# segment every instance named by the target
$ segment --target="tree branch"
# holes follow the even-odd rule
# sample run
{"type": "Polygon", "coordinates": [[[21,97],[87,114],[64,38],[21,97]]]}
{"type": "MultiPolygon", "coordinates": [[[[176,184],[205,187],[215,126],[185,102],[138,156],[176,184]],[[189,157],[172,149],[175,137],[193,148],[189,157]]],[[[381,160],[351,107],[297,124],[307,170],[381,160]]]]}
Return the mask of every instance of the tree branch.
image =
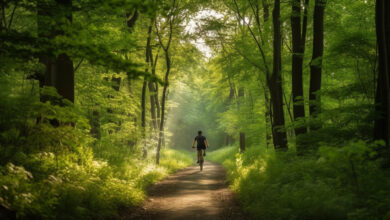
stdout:
{"type": "Polygon", "coordinates": [[[266,69],[267,78],[269,77],[270,73],[270,71],[267,63],[265,54],[261,45],[256,36],[250,27],[249,24],[247,24],[245,20],[241,15],[239,11],[239,8],[237,3],[236,0],[234,0],[235,6],[237,10],[236,12],[240,18],[246,25],[251,34],[252,38],[254,39],[257,46],[261,54],[261,56],[263,60],[264,65],[266,69]]]}
{"type": "Polygon", "coordinates": [[[11,14],[11,15],[8,25],[8,30],[10,30],[13,20],[16,9],[18,5],[18,3],[16,0],[15,5],[11,14]]]}

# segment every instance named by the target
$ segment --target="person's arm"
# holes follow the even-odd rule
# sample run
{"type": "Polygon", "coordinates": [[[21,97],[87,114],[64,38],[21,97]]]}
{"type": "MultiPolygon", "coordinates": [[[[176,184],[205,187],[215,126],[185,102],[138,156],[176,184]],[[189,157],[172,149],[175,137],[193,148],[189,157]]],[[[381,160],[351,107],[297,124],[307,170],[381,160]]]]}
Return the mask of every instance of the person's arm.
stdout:
{"type": "Polygon", "coordinates": [[[196,142],[196,139],[193,141],[192,148],[196,148],[194,146],[196,142]]]}
{"type": "Polygon", "coordinates": [[[208,146],[209,148],[208,143],[206,138],[204,141],[206,147],[208,148],[208,146]]]}

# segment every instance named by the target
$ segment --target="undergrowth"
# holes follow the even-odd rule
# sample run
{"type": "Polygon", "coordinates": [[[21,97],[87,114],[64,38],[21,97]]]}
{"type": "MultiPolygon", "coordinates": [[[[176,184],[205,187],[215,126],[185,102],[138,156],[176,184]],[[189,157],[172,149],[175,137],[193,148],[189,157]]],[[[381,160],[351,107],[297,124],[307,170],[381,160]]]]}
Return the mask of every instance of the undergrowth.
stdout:
{"type": "MultiPolygon", "coordinates": [[[[184,168],[192,162],[189,153],[176,151],[171,149],[162,149],[161,154],[160,165],[155,165],[154,143],[148,146],[148,157],[143,159],[140,149],[141,141],[131,146],[123,144],[126,138],[114,136],[120,132],[124,133],[129,132],[121,127],[113,132],[102,130],[102,139],[92,138],[89,122],[81,111],[71,104],[67,104],[63,106],[53,105],[49,102],[39,102],[36,97],[20,96],[10,96],[1,94],[0,99],[4,101],[0,103],[0,219],[76,219],[103,219],[112,218],[116,216],[120,208],[139,204],[145,197],[145,191],[148,186],[178,169],[184,168]]],[[[55,92],[50,95],[55,96],[55,92]]]]}
{"type": "Polygon", "coordinates": [[[126,206],[136,205],[145,198],[145,189],[151,184],[161,179],[176,170],[187,166],[191,161],[188,156],[182,153],[167,149],[162,151],[162,157],[160,166],[154,165],[153,161],[131,160],[119,166],[109,164],[103,160],[95,160],[91,155],[81,163],[73,160],[68,154],[57,157],[51,152],[41,152],[30,156],[23,164],[17,165],[10,163],[0,167],[0,204],[10,210],[14,210],[18,218],[59,219],[104,219],[116,215],[118,208],[126,206]],[[57,160],[64,164],[55,170],[50,168],[56,166],[57,160]]]}
{"type": "Polygon", "coordinates": [[[10,163],[0,167],[0,204],[10,210],[14,210],[18,218],[57,219],[103,219],[115,216],[119,208],[136,205],[145,198],[145,189],[151,184],[159,180],[178,169],[186,167],[191,161],[188,156],[183,153],[168,149],[162,151],[161,165],[156,166],[151,159],[146,161],[133,159],[119,166],[110,164],[103,160],[95,160],[90,152],[86,152],[88,158],[81,163],[77,161],[72,161],[72,155],[63,155],[56,157],[53,153],[45,152],[30,155],[24,163],[17,165],[10,163]],[[62,165],[55,169],[57,161],[61,161],[62,165]]]}
{"type": "Polygon", "coordinates": [[[266,150],[260,146],[249,147],[244,154],[239,154],[236,147],[225,147],[209,154],[209,159],[223,164],[228,169],[228,177],[232,188],[238,195],[244,209],[256,219],[390,219],[390,181],[389,172],[381,168],[379,159],[375,159],[377,145],[367,144],[363,142],[352,142],[342,147],[320,147],[317,157],[299,157],[293,152],[276,153],[272,150],[266,150]]]}

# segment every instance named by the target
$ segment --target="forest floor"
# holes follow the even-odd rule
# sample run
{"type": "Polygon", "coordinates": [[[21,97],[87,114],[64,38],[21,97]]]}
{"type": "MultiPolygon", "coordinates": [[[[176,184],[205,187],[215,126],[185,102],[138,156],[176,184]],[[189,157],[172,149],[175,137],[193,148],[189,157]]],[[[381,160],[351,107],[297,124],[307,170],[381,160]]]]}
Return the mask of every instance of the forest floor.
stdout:
{"type": "Polygon", "coordinates": [[[165,179],[149,188],[148,193],[148,198],[141,206],[127,210],[121,211],[121,219],[128,219],[133,220],[137,219],[148,220],[152,220],[156,219],[163,220],[167,219],[172,220],[180,219],[191,220],[200,219],[205,220],[210,219],[240,220],[249,218],[243,215],[237,202],[234,198],[234,194],[229,190],[226,180],[226,170],[220,165],[209,162],[205,162],[203,171],[199,171],[199,166],[191,166],[171,175],[165,179]]]}

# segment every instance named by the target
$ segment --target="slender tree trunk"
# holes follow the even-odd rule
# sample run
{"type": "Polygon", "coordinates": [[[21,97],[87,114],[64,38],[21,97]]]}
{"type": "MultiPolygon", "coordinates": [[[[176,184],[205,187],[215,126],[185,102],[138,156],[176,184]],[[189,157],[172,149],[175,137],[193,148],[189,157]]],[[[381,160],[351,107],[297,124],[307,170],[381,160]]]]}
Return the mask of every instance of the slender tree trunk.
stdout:
{"type": "Polygon", "coordinates": [[[270,89],[272,108],[273,120],[273,124],[272,128],[273,132],[273,138],[274,148],[277,150],[287,150],[287,139],[286,132],[280,129],[284,129],[284,123],[285,123],[283,107],[283,93],[281,71],[281,42],[280,7],[280,0],[275,0],[274,4],[273,15],[274,37],[273,48],[274,46],[273,57],[273,71],[270,82],[270,89]]]}
{"type": "Polygon", "coordinates": [[[0,8],[0,33],[2,32],[4,28],[3,27],[3,16],[2,18],[1,14],[4,14],[3,9],[4,11],[4,6],[5,2],[3,1],[1,1],[0,4],[1,4],[0,8]]]}
{"type": "MultiPolygon", "coordinates": [[[[305,119],[305,107],[304,103],[303,82],[303,63],[304,59],[306,38],[307,28],[307,17],[308,12],[309,0],[304,0],[303,20],[303,24],[301,24],[302,17],[301,0],[292,0],[292,14],[291,18],[292,38],[292,80],[292,87],[293,109],[293,118],[294,122],[298,122],[305,119]]],[[[300,156],[302,154],[305,147],[304,145],[298,136],[307,133],[307,129],[306,125],[295,125],[296,145],[297,152],[300,156]]]]}
{"type": "MultiPolygon", "coordinates": [[[[242,154],[245,150],[245,146],[246,148],[245,143],[246,143],[245,140],[245,133],[242,131],[240,131],[239,134],[239,143],[240,151],[242,154]]],[[[238,96],[237,105],[238,109],[240,109],[240,105],[242,101],[242,100],[244,97],[244,90],[245,92],[244,88],[240,87],[238,92],[238,96]]]]}
{"type": "MultiPolygon", "coordinates": [[[[152,125],[154,132],[157,128],[156,113],[156,103],[157,105],[159,104],[155,102],[155,90],[154,83],[150,81],[151,82],[148,82],[149,93],[150,97],[151,109],[150,109],[152,121],[152,125]]],[[[148,30],[148,40],[146,54],[146,58],[148,67],[151,68],[151,71],[154,76],[155,72],[155,66],[152,53],[151,42],[151,34],[154,20],[152,18],[148,30]]]]}
{"type": "MultiPolygon", "coordinates": [[[[168,19],[169,26],[168,39],[166,44],[165,47],[160,34],[156,22],[156,33],[159,40],[159,43],[161,47],[164,51],[166,64],[166,71],[164,81],[163,91],[161,105],[161,115],[159,131],[159,136],[156,155],[156,164],[159,164],[161,147],[163,140],[164,137],[165,107],[167,94],[167,90],[169,85],[169,76],[171,68],[171,61],[169,52],[173,34],[173,26],[174,20],[175,18],[173,13],[168,19]]],[[[176,0],[173,0],[173,4],[172,5],[173,7],[177,7],[176,2],[176,0]]],[[[165,143],[165,138],[164,140],[164,145],[165,143]]]]}
{"type": "Polygon", "coordinates": [[[270,120],[271,116],[271,104],[269,99],[269,95],[267,91],[265,89],[264,93],[265,103],[265,121],[266,139],[266,145],[267,149],[271,144],[272,140],[272,124],[270,120]]]}
{"type": "MultiPolygon", "coordinates": [[[[305,118],[305,114],[303,92],[303,65],[305,46],[306,39],[307,17],[307,7],[310,0],[305,0],[305,4],[303,24],[301,29],[301,19],[302,15],[301,11],[301,0],[293,0],[292,3],[291,28],[292,28],[292,87],[293,105],[293,109],[294,121],[301,120],[305,118]]],[[[299,127],[295,127],[295,135],[298,136],[307,132],[306,126],[301,126],[299,127]]]]}
{"type": "Polygon", "coordinates": [[[150,102],[151,106],[150,107],[152,122],[152,126],[155,131],[157,129],[156,112],[156,105],[154,96],[155,94],[155,90],[153,82],[149,82],[148,85],[150,96],[150,102]]]}
{"type": "Polygon", "coordinates": [[[384,140],[389,147],[390,139],[390,74],[390,70],[389,66],[390,60],[390,2],[387,0],[376,0],[376,29],[379,65],[378,68],[378,78],[376,94],[375,101],[375,109],[378,115],[379,116],[375,119],[374,128],[374,140],[384,140]]]}
{"type": "MultiPolygon", "coordinates": [[[[158,84],[156,83],[151,82],[150,84],[153,89],[153,101],[151,101],[155,107],[156,112],[155,121],[156,129],[158,129],[160,116],[160,110],[159,95],[159,91],[158,84]]],[[[152,74],[155,75],[156,73],[156,67],[159,55],[159,48],[154,59],[153,58],[152,50],[150,50],[150,54],[151,68],[152,74]]]]}
{"type": "Polygon", "coordinates": [[[126,13],[127,22],[127,26],[129,27],[132,32],[134,28],[134,27],[139,16],[138,9],[135,9],[133,15],[129,14],[131,13],[126,13]]]}
{"type": "MultiPolygon", "coordinates": [[[[309,96],[310,116],[313,118],[321,112],[321,101],[319,93],[321,89],[322,69],[322,63],[324,47],[324,15],[326,4],[326,0],[315,0],[314,16],[313,35],[313,51],[312,60],[310,66],[310,87],[309,96]]],[[[317,124],[310,127],[311,130],[316,130],[320,128],[317,124]]]]}
{"type": "Polygon", "coordinates": [[[245,146],[246,148],[245,144],[246,144],[245,134],[244,132],[240,132],[239,134],[240,144],[240,151],[241,153],[245,152],[245,146]]]}
{"type": "Polygon", "coordinates": [[[156,120],[157,126],[159,126],[161,117],[161,110],[159,98],[159,89],[157,84],[155,84],[155,93],[154,97],[156,109],[156,120]]]}
{"type": "Polygon", "coordinates": [[[159,164],[160,154],[161,147],[163,139],[164,133],[163,135],[164,129],[164,124],[165,112],[166,96],[168,85],[169,75],[171,67],[171,63],[170,59],[169,52],[168,50],[165,50],[166,68],[167,68],[164,81],[165,83],[163,89],[161,105],[161,114],[160,125],[159,130],[160,128],[158,143],[156,157],[156,164],[159,164]]]}
{"type": "MultiPolygon", "coordinates": [[[[146,136],[146,88],[148,83],[145,77],[144,76],[143,87],[142,85],[141,110],[141,118],[142,136],[142,140],[143,158],[147,158],[146,140],[145,142],[146,136]]],[[[152,22],[148,27],[147,40],[145,54],[145,59],[146,63],[145,72],[149,72],[150,62],[151,39],[152,26],[152,22]]]]}
{"type": "MultiPolygon", "coordinates": [[[[230,90],[229,93],[229,98],[226,100],[225,105],[228,106],[234,99],[235,94],[235,90],[233,84],[232,84],[230,79],[230,75],[228,75],[229,81],[230,90]]],[[[226,134],[224,144],[225,146],[234,144],[235,141],[231,134],[226,134]]]]}
{"type": "Polygon", "coordinates": [[[147,156],[146,143],[145,139],[146,137],[146,92],[147,82],[145,78],[144,79],[142,88],[141,103],[141,118],[142,136],[142,142],[143,158],[146,158],[147,156]]]}

